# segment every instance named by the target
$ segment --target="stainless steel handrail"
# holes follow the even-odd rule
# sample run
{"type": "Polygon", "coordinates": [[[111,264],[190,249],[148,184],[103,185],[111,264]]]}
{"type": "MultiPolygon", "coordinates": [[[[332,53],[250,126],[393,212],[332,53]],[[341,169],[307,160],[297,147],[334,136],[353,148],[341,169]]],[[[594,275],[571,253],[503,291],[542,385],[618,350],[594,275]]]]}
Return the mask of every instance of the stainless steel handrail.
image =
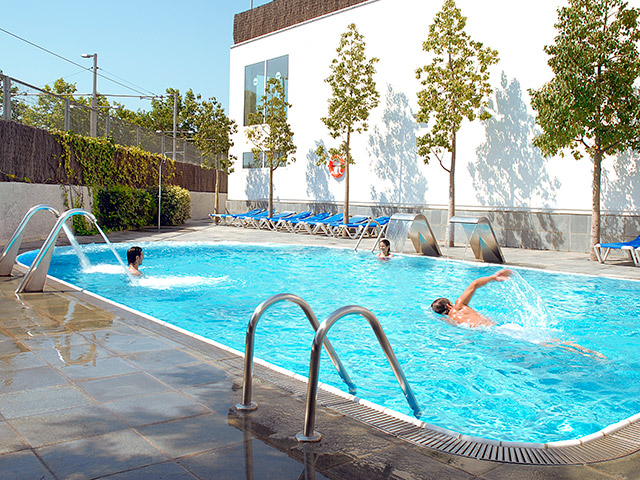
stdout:
{"type": "Polygon", "coordinates": [[[57,218],[61,214],[53,207],[45,204],[41,204],[33,207],[26,213],[0,256],[0,276],[11,276],[12,269],[19,250],[25,229],[32,216],[38,211],[43,210],[47,210],[54,214],[57,218]]]}
{"type": "MultiPolygon", "coordinates": [[[[354,252],[357,252],[357,250],[359,246],[370,223],[374,223],[379,227],[381,227],[380,223],[375,219],[371,219],[371,220],[367,222],[367,226],[363,229],[357,242],[354,248],[354,252]]],[[[383,233],[385,228],[384,227],[386,226],[382,226],[378,235],[376,242],[373,247],[371,251],[372,253],[375,248],[380,240],[380,238],[383,233]]]]}
{"type": "Polygon", "coordinates": [[[316,333],[312,346],[309,371],[304,430],[296,435],[298,442],[316,442],[321,440],[321,434],[314,431],[316,405],[320,360],[321,346],[330,328],[341,318],[347,315],[356,314],[363,316],[370,324],[384,352],[409,404],[417,418],[421,416],[422,412],[411,388],[401,368],[385,334],[376,316],[369,310],[356,304],[339,308],[329,315],[326,320],[321,323],[316,333]]]}
{"type": "Polygon", "coordinates": [[[65,221],[72,216],[77,215],[83,215],[89,218],[93,223],[97,225],[95,217],[90,213],[78,208],[65,211],[61,214],[48,236],[35,259],[32,263],[30,268],[15,293],[32,292],[42,292],[45,284],[48,270],[50,265],[54,247],[59,233],[65,221]]]}
{"type": "MultiPolygon", "coordinates": [[[[251,411],[257,409],[257,404],[251,400],[252,390],[252,380],[255,332],[259,320],[264,313],[270,306],[284,301],[288,301],[300,306],[316,332],[319,327],[319,323],[316,317],[308,303],[298,296],[293,294],[284,293],[275,295],[266,300],[256,307],[248,325],[247,329],[245,345],[244,373],[242,403],[237,404],[236,408],[241,411],[251,411]]],[[[325,348],[332,362],[341,378],[349,388],[350,394],[356,394],[356,388],[328,339],[324,343],[325,348]]]]}

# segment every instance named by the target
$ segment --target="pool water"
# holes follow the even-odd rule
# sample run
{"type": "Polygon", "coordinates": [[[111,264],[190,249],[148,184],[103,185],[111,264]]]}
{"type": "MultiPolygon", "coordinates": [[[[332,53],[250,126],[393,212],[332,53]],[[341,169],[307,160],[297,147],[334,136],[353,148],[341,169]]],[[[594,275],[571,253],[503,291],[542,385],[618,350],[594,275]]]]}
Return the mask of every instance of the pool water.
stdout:
{"type": "MultiPolygon", "coordinates": [[[[429,309],[432,300],[442,295],[455,300],[473,279],[496,272],[498,267],[423,257],[398,256],[382,262],[370,254],[341,249],[299,246],[164,242],[140,244],[144,248],[143,277],[129,282],[105,245],[83,246],[92,266],[83,269],[71,247],[55,248],[49,274],[180,327],[242,351],[247,324],[256,306],[272,295],[285,292],[296,294],[308,302],[321,322],[338,307],[356,303],[371,310],[380,321],[422,409],[423,421],[459,432],[498,440],[546,442],[582,437],[640,412],[640,326],[638,282],[516,269],[511,281],[491,283],[477,292],[470,306],[501,324],[515,324],[522,328],[495,328],[472,329],[448,324],[429,309]],[[605,360],[558,347],[557,341],[570,341],[605,355],[605,360]]],[[[407,414],[413,414],[365,318],[350,315],[335,323],[328,336],[363,398],[407,414]]],[[[272,306],[261,319],[256,332],[256,356],[307,377],[313,332],[300,308],[285,302],[272,306]]],[[[348,392],[324,353],[319,380],[348,392]]],[[[30,264],[37,252],[20,255],[21,263],[30,264]]],[[[120,244],[115,247],[124,259],[130,244],[120,244]]]]}

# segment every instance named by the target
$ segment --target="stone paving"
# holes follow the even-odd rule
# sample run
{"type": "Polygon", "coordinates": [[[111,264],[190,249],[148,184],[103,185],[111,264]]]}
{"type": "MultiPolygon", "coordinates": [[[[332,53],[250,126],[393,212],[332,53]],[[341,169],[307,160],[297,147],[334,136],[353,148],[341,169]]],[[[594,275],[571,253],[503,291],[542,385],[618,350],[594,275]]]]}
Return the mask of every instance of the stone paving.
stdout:
{"type": "MultiPolygon", "coordinates": [[[[597,464],[562,466],[530,466],[475,460],[412,445],[323,407],[318,409],[316,422],[324,437],[318,444],[299,444],[293,436],[301,430],[304,414],[304,399],[288,394],[269,383],[255,379],[253,397],[260,407],[250,414],[240,414],[232,407],[241,400],[242,370],[229,366],[230,353],[49,281],[45,293],[22,294],[18,299],[14,292],[23,273],[14,268],[14,277],[0,277],[0,480],[8,479],[255,479],[511,479],[640,479],[640,453],[597,464]]],[[[185,228],[126,232],[108,235],[113,242],[168,240],[218,241],[225,240],[353,246],[355,241],[218,226],[203,221],[189,223],[185,228]]],[[[605,266],[589,261],[586,254],[503,249],[508,264],[640,280],[640,269],[621,256],[605,266]]],[[[450,251],[451,258],[463,258],[465,248],[457,247],[450,251]]],[[[39,248],[40,241],[23,247],[39,248]]]]}

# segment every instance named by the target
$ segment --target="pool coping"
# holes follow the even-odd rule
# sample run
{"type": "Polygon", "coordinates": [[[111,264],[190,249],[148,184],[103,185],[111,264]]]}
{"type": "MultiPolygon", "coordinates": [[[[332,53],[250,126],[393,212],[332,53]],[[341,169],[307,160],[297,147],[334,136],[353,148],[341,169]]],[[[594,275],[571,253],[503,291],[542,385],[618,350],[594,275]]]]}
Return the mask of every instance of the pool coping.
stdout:
{"type": "MultiPolygon", "coordinates": [[[[421,421],[396,411],[346,393],[332,386],[319,382],[317,404],[354,419],[364,424],[415,445],[474,459],[526,465],[578,465],[612,460],[640,451],[640,413],[610,425],[595,433],[576,439],[540,443],[493,440],[457,432],[421,421]]],[[[219,361],[242,372],[244,368],[244,353],[222,344],[96,294],[59,279],[48,275],[47,280],[48,285],[57,284],[71,290],[60,292],[91,299],[94,304],[109,311],[126,312],[124,318],[144,328],[166,336],[169,329],[173,340],[200,350],[207,346],[221,350],[231,355],[219,361]]],[[[266,381],[295,396],[306,400],[307,378],[255,357],[253,376],[266,381]]],[[[29,268],[19,262],[16,266],[23,275],[29,268]]]]}

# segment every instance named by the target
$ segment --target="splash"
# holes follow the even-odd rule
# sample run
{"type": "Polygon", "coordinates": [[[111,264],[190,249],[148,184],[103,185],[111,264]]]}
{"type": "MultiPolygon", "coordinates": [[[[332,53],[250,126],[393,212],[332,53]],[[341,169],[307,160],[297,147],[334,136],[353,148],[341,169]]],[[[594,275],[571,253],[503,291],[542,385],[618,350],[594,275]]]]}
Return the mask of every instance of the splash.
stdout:
{"type": "Polygon", "coordinates": [[[552,316],[549,313],[543,300],[535,290],[517,271],[513,271],[509,281],[504,282],[504,286],[509,290],[509,294],[504,295],[509,299],[511,304],[515,306],[512,312],[514,322],[522,326],[526,330],[530,330],[534,329],[545,330],[551,328],[555,323],[552,316]]]}
{"type": "Polygon", "coordinates": [[[188,276],[142,276],[134,280],[134,284],[143,287],[160,290],[167,290],[175,288],[183,288],[187,289],[191,287],[198,287],[216,285],[228,281],[228,276],[216,277],[188,276]]]}

